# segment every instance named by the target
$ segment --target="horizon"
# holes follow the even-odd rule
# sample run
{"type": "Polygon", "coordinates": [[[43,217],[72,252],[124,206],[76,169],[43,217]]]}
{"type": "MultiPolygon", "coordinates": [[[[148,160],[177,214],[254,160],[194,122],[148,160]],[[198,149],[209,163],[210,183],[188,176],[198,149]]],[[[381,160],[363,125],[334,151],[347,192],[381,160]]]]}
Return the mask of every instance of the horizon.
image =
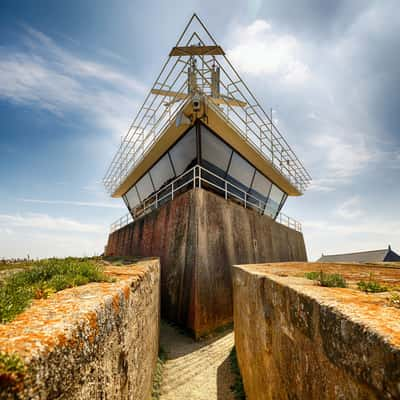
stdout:
{"type": "Polygon", "coordinates": [[[110,8],[105,1],[63,4],[44,1],[33,4],[6,0],[0,7],[0,69],[1,167],[0,258],[88,256],[102,253],[107,240],[110,223],[128,212],[122,199],[111,199],[100,182],[122,138],[125,134],[165,60],[193,12],[197,13],[263,107],[274,110],[274,122],[313,178],[312,186],[300,197],[289,197],[282,211],[302,223],[308,258],[313,261],[323,255],[385,249],[390,244],[394,252],[400,252],[400,220],[396,216],[397,200],[400,196],[400,117],[397,111],[400,98],[398,72],[400,65],[400,55],[393,51],[400,36],[400,20],[395,1],[322,4],[310,1],[280,3],[253,1],[243,4],[237,1],[228,8],[218,2],[218,8],[227,12],[221,24],[215,3],[208,1],[173,6],[159,2],[157,7],[120,1],[110,8]]]}

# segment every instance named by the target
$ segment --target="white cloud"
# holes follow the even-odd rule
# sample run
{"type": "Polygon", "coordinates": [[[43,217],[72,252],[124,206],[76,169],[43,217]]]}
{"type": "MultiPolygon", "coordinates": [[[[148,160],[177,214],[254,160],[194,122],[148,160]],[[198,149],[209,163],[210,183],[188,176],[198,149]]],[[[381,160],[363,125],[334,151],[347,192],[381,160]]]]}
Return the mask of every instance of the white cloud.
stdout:
{"type": "Polygon", "coordinates": [[[311,141],[313,146],[316,147],[315,151],[324,161],[323,165],[327,176],[336,178],[336,180],[344,180],[352,177],[356,175],[370,162],[378,157],[378,154],[371,149],[365,142],[364,136],[360,134],[352,133],[344,136],[342,132],[334,134],[325,134],[321,133],[314,136],[311,141]]]}
{"type": "Polygon", "coordinates": [[[20,201],[30,203],[44,204],[59,205],[64,205],[81,206],[88,207],[111,208],[118,208],[122,209],[125,208],[124,205],[114,202],[110,203],[96,202],[74,201],[62,200],[47,200],[35,199],[23,198],[18,200],[20,201]]]}
{"type": "Polygon", "coordinates": [[[29,27],[25,27],[25,42],[27,46],[24,50],[4,47],[0,49],[0,97],[19,104],[33,105],[51,112],[61,117],[67,112],[71,111],[80,113],[100,127],[111,131],[116,138],[126,133],[132,114],[137,105],[136,97],[142,97],[145,89],[143,85],[132,77],[122,73],[109,66],[85,59],[60,47],[50,38],[44,34],[29,27]]]}
{"type": "Polygon", "coordinates": [[[342,203],[337,207],[336,214],[341,217],[347,219],[351,218],[360,217],[363,213],[361,209],[361,203],[360,198],[359,196],[355,196],[348,199],[342,203]]]}
{"type": "Polygon", "coordinates": [[[47,214],[31,213],[27,213],[25,214],[0,214],[0,228],[4,229],[17,228],[28,228],[40,230],[48,230],[62,232],[64,232],[102,233],[107,231],[107,227],[95,224],[87,224],[71,219],[63,217],[53,217],[47,214]]]}
{"type": "Polygon", "coordinates": [[[236,66],[243,72],[255,75],[265,75],[273,78],[277,78],[281,81],[289,85],[300,85],[304,83],[309,79],[311,75],[309,67],[302,57],[303,48],[295,36],[286,34],[282,35],[275,33],[269,23],[264,20],[257,20],[247,26],[238,26],[233,33],[229,41],[231,43],[236,43],[236,45],[228,50],[227,54],[231,61],[236,66]]]}

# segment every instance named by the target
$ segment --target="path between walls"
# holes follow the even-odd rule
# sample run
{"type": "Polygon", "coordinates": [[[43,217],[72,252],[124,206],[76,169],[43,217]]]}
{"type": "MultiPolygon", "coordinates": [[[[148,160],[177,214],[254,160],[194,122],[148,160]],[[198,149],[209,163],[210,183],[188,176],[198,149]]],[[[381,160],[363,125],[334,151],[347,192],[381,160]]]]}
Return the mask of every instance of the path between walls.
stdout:
{"type": "Polygon", "coordinates": [[[235,382],[230,369],[229,354],[234,344],[234,336],[231,330],[212,338],[197,342],[170,325],[162,322],[161,327],[160,344],[167,354],[167,359],[164,366],[160,400],[234,400],[234,395],[229,387],[235,382]]]}

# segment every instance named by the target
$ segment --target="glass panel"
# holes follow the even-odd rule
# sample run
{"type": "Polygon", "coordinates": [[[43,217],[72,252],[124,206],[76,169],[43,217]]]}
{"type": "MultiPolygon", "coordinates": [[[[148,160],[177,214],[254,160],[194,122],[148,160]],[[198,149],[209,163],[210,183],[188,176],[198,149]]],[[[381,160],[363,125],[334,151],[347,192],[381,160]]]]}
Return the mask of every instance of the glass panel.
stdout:
{"type": "Polygon", "coordinates": [[[158,190],[166,183],[174,177],[174,173],[169,158],[168,154],[165,154],[153,167],[150,171],[151,177],[154,184],[156,190],[158,190]]]}
{"type": "Polygon", "coordinates": [[[142,202],[151,194],[155,191],[152,184],[150,178],[149,174],[147,173],[138,181],[136,185],[140,198],[142,202]]]}
{"type": "Polygon", "coordinates": [[[267,178],[257,171],[256,172],[251,189],[249,192],[251,195],[262,200],[265,203],[267,200],[268,194],[270,190],[272,184],[267,178]]]}
{"type": "Polygon", "coordinates": [[[125,195],[131,209],[132,209],[140,203],[140,200],[137,194],[136,188],[134,185],[125,195]]]}
{"type": "Polygon", "coordinates": [[[239,186],[244,187],[247,189],[250,187],[251,183],[254,173],[255,169],[244,159],[236,153],[234,151],[228,173],[230,177],[235,179],[231,182],[235,184],[239,183],[238,187],[239,186]]]}
{"type": "Polygon", "coordinates": [[[195,165],[196,163],[196,142],[195,127],[194,127],[180,140],[179,140],[169,152],[177,175],[181,174],[187,169],[195,165]]]}
{"type": "Polygon", "coordinates": [[[265,214],[268,214],[275,218],[278,209],[283,196],[284,196],[284,192],[281,191],[277,186],[273,185],[272,186],[270,196],[267,203],[265,211],[265,214]]]}
{"type": "Polygon", "coordinates": [[[201,143],[202,159],[208,162],[208,167],[210,169],[209,163],[217,167],[211,170],[221,176],[225,176],[228,167],[229,161],[232,151],[232,149],[216,136],[208,130],[205,126],[201,126],[201,143]]]}

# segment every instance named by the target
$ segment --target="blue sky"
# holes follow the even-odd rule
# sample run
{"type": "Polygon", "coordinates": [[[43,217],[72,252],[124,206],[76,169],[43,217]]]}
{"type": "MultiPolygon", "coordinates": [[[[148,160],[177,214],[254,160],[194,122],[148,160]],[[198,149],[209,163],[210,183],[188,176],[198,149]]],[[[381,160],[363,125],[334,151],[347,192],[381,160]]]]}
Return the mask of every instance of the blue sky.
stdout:
{"type": "Polygon", "coordinates": [[[400,252],[400,220],[398,212],[400,193],[400,55],[397,50],[400,37],[400,17],[396,1],[259,1],[156,1],[150,2],[114,1],[3,1],[0,11],[0,257],[89,255],[101,253],[106,242],[109,224],[127,211],[119,199],[109,199],[100,182],[110,160],[170,50],[193,12],[198,13],[265,108],[273,107],[276,123],[314,178],[312,187],[300,198],[289,199],[283,212],[302,221],[309,258],[313,260],[321,254],[386,247],[389,243],[400,252]]]}

